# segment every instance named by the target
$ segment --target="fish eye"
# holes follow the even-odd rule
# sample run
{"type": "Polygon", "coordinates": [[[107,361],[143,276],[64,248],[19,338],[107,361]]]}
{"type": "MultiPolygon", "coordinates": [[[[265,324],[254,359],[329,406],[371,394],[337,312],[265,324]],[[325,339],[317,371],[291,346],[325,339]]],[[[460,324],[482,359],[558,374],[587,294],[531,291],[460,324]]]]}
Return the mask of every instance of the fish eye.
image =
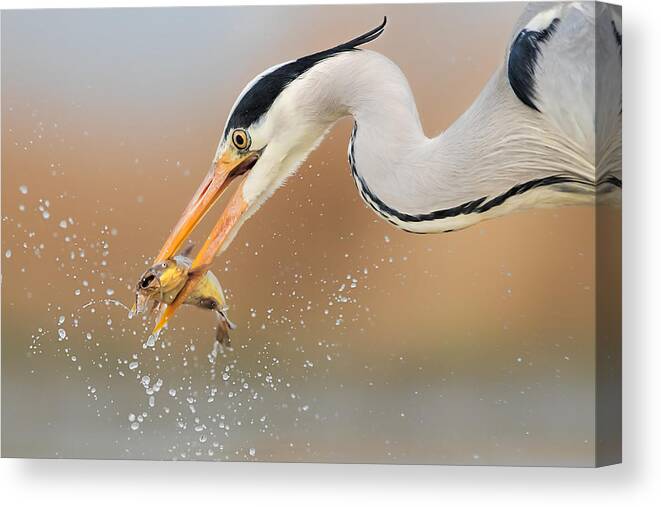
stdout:
{"type": "Polygon", "coordinates": [[[232,133],[232,141],[235,147],[239,150],[244,150],[248,149],[251,143],[250,137],[247,131],[239,128],[240,129],[235,129],[232,133]]]}
{"type": "Polygon", "coordinates": [[[146,276],[140,281],[140,287],[144,289],[149,287],[149,286],[153,281],[156,277],[152,274],[150,274],[146,276]]]}
{"type": "Polygon", "coordinates": [[[167,268],[168,266],[169,265],[165,262],[161,263],[160,267],[163,268],[167,268]]]}

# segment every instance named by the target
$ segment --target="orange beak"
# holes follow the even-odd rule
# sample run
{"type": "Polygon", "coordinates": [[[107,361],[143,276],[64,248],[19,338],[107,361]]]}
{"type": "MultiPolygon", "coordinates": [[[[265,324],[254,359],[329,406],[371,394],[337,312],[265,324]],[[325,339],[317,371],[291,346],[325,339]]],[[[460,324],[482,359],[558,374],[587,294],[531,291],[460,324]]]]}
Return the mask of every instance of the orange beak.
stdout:
{"type": "MultiPolygon", "coordinates": [[[[234,179],[249,170],[258,160],[260,152],[253,152],[238,155],[225,152],[214,164],[190,202],[156,258],[154,264],[161,262],[174,256],[184,242],[234,179]]],[[[194,274],[190,276],[186,283],[173,302],[167,306],[153,332],[158,332],[187,298],[214,259],[233,227],[239,220],[248,207],[248,203],[243,199],[242,182],[194,260],[191,269],[194,274]]]]}

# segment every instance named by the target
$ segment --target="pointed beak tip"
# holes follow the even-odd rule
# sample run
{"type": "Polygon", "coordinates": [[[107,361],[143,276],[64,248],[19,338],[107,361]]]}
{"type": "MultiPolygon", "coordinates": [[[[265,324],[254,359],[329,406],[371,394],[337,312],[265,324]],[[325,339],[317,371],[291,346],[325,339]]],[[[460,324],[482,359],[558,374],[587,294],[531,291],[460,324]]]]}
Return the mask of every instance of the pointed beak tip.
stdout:
{"type": "Polygon", "coordinates": [[[154,335],[158,334],[163,328],[166,325],[167,321],[162,318],[161,319],[158,323],[157,323],[153,329],[151,334],[154,335]]]}
{"type": "MultiPolygon", "coordinates": [[[[255,162],[252,158],[246,157],[239,161],[218,162],[215,166],[225,168],[219,171],[212,170],[203,181],[198,190],[184,211],[180,219],[162,248],[155,262],[160,262],[174,255],[181,245],[224,192],[230,183],[236,176],[235,167],[243,162],[246,170],[250,168],[246,165],[246,161],[255,162]]],[[[240,218],[248,208],[248,204],[243,197],[242,191],[243,181],[230,201],[202,247],[193,261],[192,268],[197,268],[210,265],[234,226],[240,223],[240,218]]],[[[158,333],[165,326],[169,319],[192,291],[196,284],[194,279],[189,279],[175,299],[165,310],[154,328],[153,333],[158,333]]],[[[206,268],[199,272],[205,272],[206,268]]]]}

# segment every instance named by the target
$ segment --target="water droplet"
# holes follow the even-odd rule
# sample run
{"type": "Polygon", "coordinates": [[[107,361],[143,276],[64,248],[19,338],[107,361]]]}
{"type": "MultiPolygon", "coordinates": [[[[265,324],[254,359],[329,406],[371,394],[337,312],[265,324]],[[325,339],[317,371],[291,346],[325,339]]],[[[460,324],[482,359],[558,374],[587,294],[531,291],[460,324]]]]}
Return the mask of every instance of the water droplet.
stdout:
{"type": "Polygon", "coordinates": [[[11,258],[12,254],[12,253],[11,249],[7,249],[9,250],[6,250],[5,255],[6,258],[11,258]]]}
{"type": "Polygon", "coordinates": [[[66,332],[63,328],[59,328],[58,331],[59,339],[60,341],[65,339],[67,335],[66,336],[66,332]]]}
{"type": "Polygon", "coordinates": [[[129,369],[132,370],[136,369],[137,368],[139,363],[136,361],[129,363],[129,369]]]}
{"type": "Polygon", "coordinates": [[[58,319],[58,325],[60,325],[64,323],[65,321],[65,317],[64,315],[60,315],[58,319]]]}
{"type": "Polygon", "coordinates": [[[21,194],[25,194],[24,195],[28,193],[28,186],[26,185],[22,185],[19,188],[19,192],[20,190],[21,194]]]}
{"type": "Polygon", "coordinates": [[[61,220],[59,223],[59,227],[63,229],[66,229],[68,225],[66,221],[67,220],[61,220]]]}
{"type": "Polygon", "coordinates": [[[139,429],[139,423],[137,422],[133,422],[130,427],[131,427],[132,431],[133,429],[134,431],[139,429]]]}
{"type": "Polygon", "coordinates": [[[250,456],[254,457],[256,454],[256,449],[254,448],[250,448],[249,451],[250,456]]]}
{"type": "Polygon", "coordinates": [[[147,340],[143,345],[143,348],[154,347],[158,338],[158,332],[154,334],[150,335],[147,340]]]}

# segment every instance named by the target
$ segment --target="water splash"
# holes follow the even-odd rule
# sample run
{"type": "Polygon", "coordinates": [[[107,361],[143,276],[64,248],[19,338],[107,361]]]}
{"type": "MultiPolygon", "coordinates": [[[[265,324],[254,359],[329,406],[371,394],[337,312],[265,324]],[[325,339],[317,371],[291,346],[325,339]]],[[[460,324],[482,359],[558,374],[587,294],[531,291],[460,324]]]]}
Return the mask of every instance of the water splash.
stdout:
{"type": "Polygon", "coordinates": [[[107,299],[91,300],[84,304],[80,309],[81,310],[86,309],[91,306],[98,304],[106,304],[104,305],[114,304],[115,306],[119,306],[125,309],[129,312],[129,318],[133,317],[133,312],[131,308],[130,308],[122,302],[118,300],[105,298],[107,299]]]}

